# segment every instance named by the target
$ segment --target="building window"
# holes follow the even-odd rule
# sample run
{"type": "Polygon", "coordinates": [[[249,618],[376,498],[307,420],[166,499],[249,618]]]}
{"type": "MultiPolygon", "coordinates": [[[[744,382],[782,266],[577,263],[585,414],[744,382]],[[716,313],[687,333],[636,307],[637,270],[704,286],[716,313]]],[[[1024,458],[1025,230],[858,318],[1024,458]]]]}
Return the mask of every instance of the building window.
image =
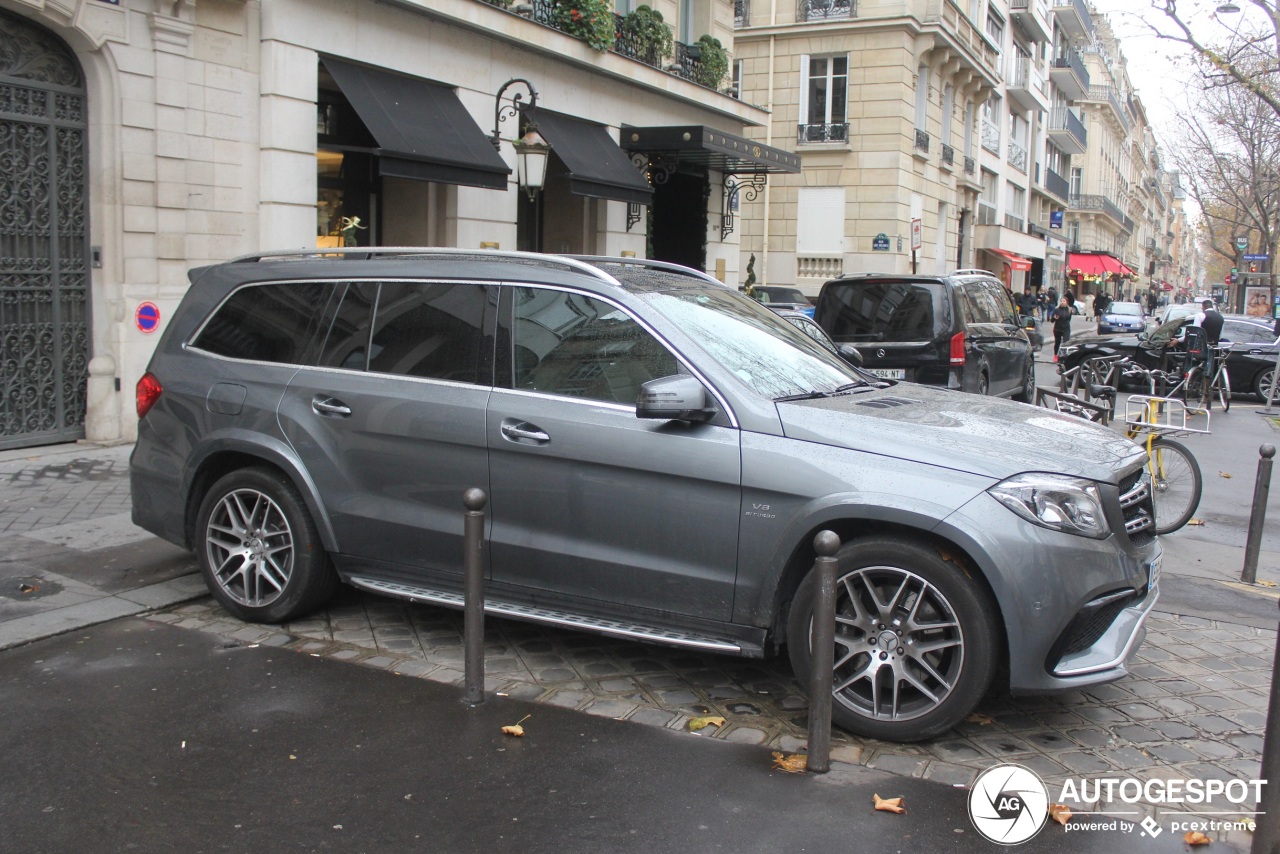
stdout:
{"type": "Polygon", "coordinates": [[[915,128],[922,130],[927,130],[928,95],[930,80],[930,70],[928,66],[921,64],[918,69],[917,76],[916,105],[916,111],[915,128]]]}
{"type": "Polygon", "coordinates": [[[943,89],[942,104],[941,127],[940,137],[942,145],[950,145],[952,137],[952,113],[954,109],[954,87],[949,84],[943,89]]]}
{"type": "Polygon", "coordinates": [[[1070,182],[1070,193],[1071,197],[1077,197],[1082,195],[1083,187],[1083,169],[1079,167],[1074,167],[1071,169],[1070,182]]]}
{"type": "Polygon", "coordinates": [[[738,59],[732,63],[731,82],[731,87],[730,94],[735,98],[742,99],[743,64],[744,60],[738,59]]]}
{"type": "Polygon", "coordinates": [[[819,57],[801,56],[801,82],[798,141],[802,143],[829,142],[845,142],[848,138],[847,101],[848,55],[819,57]]]}
{"type": "Polygon", "coordinates": [[[995,45],[998,51],[1002,51],[1005,26],[1005,22],[1002,16],[993,8],[989,7],[988,10],[986,24],[986,33],[995,45]]]}
{"type": "Polygon", "coordinates": [[[992,225],[997,224],[997,218],[998,178],[996,173],[983,169],[981,173],[981,182],[982,188],[978,200],[978,225],[992,225]]]}

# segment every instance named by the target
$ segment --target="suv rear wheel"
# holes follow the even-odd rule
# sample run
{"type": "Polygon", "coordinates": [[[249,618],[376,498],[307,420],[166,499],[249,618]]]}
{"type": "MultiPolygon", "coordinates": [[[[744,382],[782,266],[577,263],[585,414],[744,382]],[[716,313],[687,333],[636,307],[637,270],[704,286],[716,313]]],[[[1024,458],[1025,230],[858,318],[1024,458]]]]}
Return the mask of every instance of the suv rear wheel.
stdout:
{"type": "Polygon", "coordinates": [[[315,526],[296,487],[276,471],[248,467],[220,478],[205,496],[196,519],[199,536],[198,556],[201,570],[214,597],[232,614],[247,621],[274,623],[290,620],[317,608],[330,598],[339,581],[321,544],[315,526]]]}
{"type": "MultiPolygon", "coordinates": [[[[832,719],[843,729],[862,736],[895,741],[920,741],[937,735],[960,723],[986,694],[994,675],[1000,646],[997,636],[998,614],[985,589],[931,545],[911,539],[879,535],[849,542],[838,553],[832,719]]],[[[817,586],[816,574],[811,572],[799,586],[788,621],[788,651],[797,679],[806,687],[810,676],[812,615],[817,586]]]]}

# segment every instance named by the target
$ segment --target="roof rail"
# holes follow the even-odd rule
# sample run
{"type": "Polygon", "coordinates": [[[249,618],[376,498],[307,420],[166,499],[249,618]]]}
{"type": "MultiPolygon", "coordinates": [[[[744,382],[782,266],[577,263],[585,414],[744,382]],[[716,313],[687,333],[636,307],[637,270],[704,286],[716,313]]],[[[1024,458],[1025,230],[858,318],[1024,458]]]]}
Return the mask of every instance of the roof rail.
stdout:
{"type": "MultiPolygon", "coordinates": [[[[484,249],[466,249],[451,247],[335,247],[331,248],[302,248],[290,250],[275,250],[244,255],[230,259],[225,263],[240,263],[290,259],[305,260],[328,259],[333,260],[335,256],[358,256],[352,260],[366,260],[376,257],[423,257],[478,256],[487,260],[521,262],[537,262],[553,264],[587,274],[616,286],[622,286],[613,276],[577,257],[564,255],[484,249]]],[[[635,259],[617,259],[624,262],[635,259]]]]}
{"type": "Polygon", "coordinates": [[[638,266],[686,276],[724,287],[728,287],[725,283],[702,271],[682,265],[650,259],[645,259],[630,257],[619,257],[574,255],[572,256],[557,256],[572,258],[590,264],[605,263],[626,266],[638,266]]]}

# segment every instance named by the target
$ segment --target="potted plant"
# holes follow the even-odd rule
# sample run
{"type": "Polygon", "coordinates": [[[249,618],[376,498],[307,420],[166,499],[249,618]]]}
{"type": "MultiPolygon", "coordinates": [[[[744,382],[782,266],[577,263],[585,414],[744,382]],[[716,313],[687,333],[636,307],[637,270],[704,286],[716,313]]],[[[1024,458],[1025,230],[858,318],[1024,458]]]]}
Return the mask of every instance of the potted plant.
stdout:
{"type": "Polygon", "coordinates": [[[558,0],[554,15],[554,25],[562,31],[586,42],[588,46],[598,51],[608,51],[613,47],[616,35],[615,19],[611,4],[606,0],[558,0]]]}
{"type": "Polygon", "coordinates": [[[709,35],[703,35],[695,45],[689,46],[700,49],[700,60],[693,70],[694,81],[709,88],[718,89],[728,71],[729,63],[728,53],[719,40],[709,35]]]}
{"type": "Polygon", "coordinates": [[[671,30],[664,22],[662,14],[646,5],[640,5],[632,12],[623,17],[619,30],[619,36],[634,53],[634,58],[658,67],[664,58],[671,56],[674,50],[674,42],[671,30]]]}

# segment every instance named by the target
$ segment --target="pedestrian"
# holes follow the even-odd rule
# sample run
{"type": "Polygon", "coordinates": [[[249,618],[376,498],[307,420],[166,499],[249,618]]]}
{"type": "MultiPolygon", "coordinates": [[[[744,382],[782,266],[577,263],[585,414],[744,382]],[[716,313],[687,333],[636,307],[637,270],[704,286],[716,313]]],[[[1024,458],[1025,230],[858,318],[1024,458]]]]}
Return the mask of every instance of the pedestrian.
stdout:
{"type": "Polygon", "coordinates": [[[1019,296],[1018,304],[1021,315],[1025,317],[1035,317],[1036,297],[1029,291],[1024,291],[1019,296]]]}
{"type": "Polygon", "coordinates": [[[1059,352],[1062,346],[1069,338],[1073,311],[1065,295],[1059,302],[1053,314],[1054,349],[1053,362],[1059,362],[1059,352]]]}
{"type": "Polygon", "coordinates": [[[1109,296],[1105,293],[1099,293],[1094,300],[1093,312],[1095,316],[1100,319],[1106,312],[1111,302],[1109,296]]]}
{"type": "Polygon", "coordinates": [[[1096,305],[1096,301],[1094,295],[1087,295],[1085,299],[1085,319],[1090,320],[1093,318],[1096,305]]]}
{"type": "Polygon", "coordinates": [[[1224,321],[1221,314],[1215,309],[1214,302],[1206,298],[1202,303],[1202,311],[1196,314],[1191,325],[1200,327],[1204,330],[1207,344],[1211,346],[1218,346],[1224,321]]]}

